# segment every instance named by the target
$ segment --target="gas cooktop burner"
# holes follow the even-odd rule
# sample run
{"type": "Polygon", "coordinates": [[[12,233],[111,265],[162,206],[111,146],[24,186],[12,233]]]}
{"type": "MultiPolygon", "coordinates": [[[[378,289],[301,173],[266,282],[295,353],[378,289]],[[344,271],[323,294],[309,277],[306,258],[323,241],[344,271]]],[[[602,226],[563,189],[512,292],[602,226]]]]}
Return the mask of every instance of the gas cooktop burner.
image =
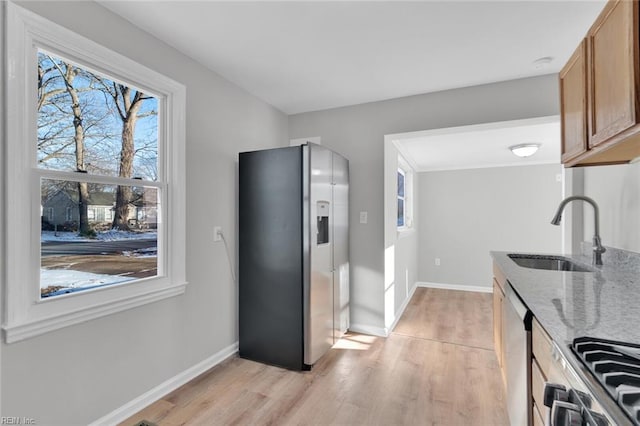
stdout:
{"type": "Polygon", "coordinates": [[[586,337],[575,338],[571,347],[573,351],[602,386],[636,425],[640,425],[640,345],[586,337]]]}

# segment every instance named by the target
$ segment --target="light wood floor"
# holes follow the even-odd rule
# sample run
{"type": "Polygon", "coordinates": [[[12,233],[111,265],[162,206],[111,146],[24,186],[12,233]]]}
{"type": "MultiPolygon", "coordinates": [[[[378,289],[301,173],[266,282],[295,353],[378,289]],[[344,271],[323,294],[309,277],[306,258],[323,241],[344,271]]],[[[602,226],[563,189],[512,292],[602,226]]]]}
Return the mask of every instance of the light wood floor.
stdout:
{"type": "Polygon", "coordinates": [[[128,419],[121,425],[132,426],[143,420],[160,425],[300,425],[318,424],[407,425],[508,425],[501,378],[496,357],[492,349],[492,295],[458,291],[418,288],[393,333],[387,339],[352,333],[347,335],[308,372],[294,372],[234,357],[217,366],[128,419]]]}

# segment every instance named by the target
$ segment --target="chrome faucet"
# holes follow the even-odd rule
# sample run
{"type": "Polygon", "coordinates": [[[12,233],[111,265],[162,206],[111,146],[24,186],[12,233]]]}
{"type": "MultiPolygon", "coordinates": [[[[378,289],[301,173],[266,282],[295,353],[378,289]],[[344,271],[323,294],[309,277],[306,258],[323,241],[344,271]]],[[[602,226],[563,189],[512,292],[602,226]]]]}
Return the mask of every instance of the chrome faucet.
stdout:
{"type": "Polygon", "coordinates": [[[602,246],[599,231],[599,208],[595,201],[589,197],[576,195],[578,196],[571,196],[564,199],[559,206],[556,213],[551,222],[552,225],[559,225],[562,217],[562,213],[565,207],[569,202],[577,200],[585,201],[593,206],[594,210],[595,231],[593,238],[593,258],[592,263],[597,266],[602,266],[602,255],[606,250],[606,248],[602,246]]]}

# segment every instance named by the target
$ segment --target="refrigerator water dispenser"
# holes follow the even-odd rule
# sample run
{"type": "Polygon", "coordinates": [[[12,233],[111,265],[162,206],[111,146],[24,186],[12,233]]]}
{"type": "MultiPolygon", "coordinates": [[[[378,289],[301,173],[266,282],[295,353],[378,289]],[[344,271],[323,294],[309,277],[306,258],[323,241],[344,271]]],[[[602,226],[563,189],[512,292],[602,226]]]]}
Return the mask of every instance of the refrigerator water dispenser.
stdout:
{"type": "Polygon", "coordinates": [[[325,201],[318,201],[316,206],[317,208],[317,245],[325,244],[329,243],[329,218],[330,206],[329,202],[325,201]]]}

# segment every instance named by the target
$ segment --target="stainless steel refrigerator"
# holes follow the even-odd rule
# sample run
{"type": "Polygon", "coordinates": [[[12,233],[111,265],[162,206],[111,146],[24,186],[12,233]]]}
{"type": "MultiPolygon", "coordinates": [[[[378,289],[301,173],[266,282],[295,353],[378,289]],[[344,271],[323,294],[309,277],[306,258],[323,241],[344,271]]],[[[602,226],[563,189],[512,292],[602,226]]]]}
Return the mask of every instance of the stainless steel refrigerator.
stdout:
{"type": "Polygon", "coordinates": [[[349,286],[348,209],[349,175],[348,160],[331,150],[315,144],[240,153],[239,160],[239,355],[244,358],[297,370],[309,369],[346,331],[349,325],[349,286]]]}

